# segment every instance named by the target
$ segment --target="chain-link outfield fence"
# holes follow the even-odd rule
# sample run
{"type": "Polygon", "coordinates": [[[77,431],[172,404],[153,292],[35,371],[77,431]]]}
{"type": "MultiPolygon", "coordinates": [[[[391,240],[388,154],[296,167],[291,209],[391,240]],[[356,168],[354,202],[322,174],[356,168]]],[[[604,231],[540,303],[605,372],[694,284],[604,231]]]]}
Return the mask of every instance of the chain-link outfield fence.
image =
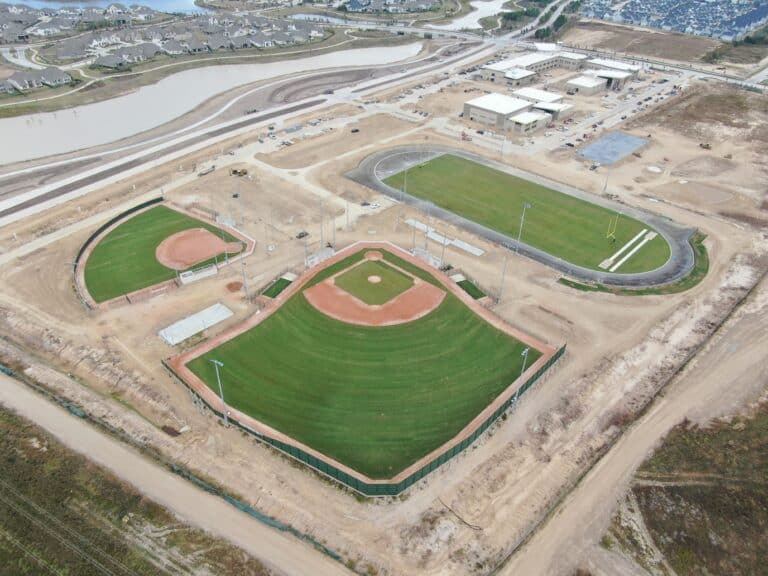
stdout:
{"type": "MultiPolygon", "coordinates": [[[[395,496],[413,485],[466,449],[476,440],[505,412],[550,368],[565,354],[566,346],[564,345],[553,354],[549,360],[523,382],[516,393],[494,411],[471,433],[458,443],[452,446],[404,479],[397,482],[365,482],[306,452],[300,448],[258,432],[239,422],[230,415],[228,419],[232,423],[261,441],[275,448],[285,454],[309,466],[320,473],[366,496],[395,496]]],[[[209,404],[190,387],[167,363],[163,362],[167,370],[172,374],[204,405],[218,416],[224,416],[209,404]]]]}

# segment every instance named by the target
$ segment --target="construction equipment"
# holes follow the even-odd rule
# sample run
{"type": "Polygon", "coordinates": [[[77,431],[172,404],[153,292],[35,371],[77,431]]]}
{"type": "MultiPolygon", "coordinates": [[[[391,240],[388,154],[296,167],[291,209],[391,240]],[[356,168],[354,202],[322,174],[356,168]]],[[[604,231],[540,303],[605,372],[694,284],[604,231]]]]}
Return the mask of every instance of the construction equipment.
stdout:
{"type": "Polygon", "coordinates": [[[238,176],[240,177],[247,176],[248,172],[247,169],[241,169],[234,168],[230,169],[230,175],[233,176],[238,176]]]}
{"type": "Polygon", "coordinates": [[[711,150],[711,148],[712,148],[710,143],[701,143],[699,144],[700,148],[707,150],[711,150]]]}

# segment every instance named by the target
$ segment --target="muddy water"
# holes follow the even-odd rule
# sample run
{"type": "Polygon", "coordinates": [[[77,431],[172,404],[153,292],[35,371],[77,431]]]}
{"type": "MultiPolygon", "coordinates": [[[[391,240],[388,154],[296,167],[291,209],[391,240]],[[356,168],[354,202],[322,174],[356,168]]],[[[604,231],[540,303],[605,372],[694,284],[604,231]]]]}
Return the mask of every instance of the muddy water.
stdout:
{"type": "Polygon", "coordinates": [[[5,142],[12,145],[0,146],[0,164],[10,163],[64,153],[108,143],[137,134],[168,122],[190,111],[211,97],[236,87],[289,74],[332,68],[389,64],[415,56],[421,48],[420,42],[401,46],[370,48],[341,51],[306,58],[268,63],[212,66],[179,72],[129,94],[105,101],[54,112],[0,119],[0,131],[5,142]]]}

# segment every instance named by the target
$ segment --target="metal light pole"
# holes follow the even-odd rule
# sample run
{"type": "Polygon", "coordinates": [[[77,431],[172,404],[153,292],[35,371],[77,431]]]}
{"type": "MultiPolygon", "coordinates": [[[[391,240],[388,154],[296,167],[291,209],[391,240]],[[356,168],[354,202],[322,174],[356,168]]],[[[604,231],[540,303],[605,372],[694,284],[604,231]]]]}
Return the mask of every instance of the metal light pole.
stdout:
{"type": "Polygon", "coordinates": [[[523,205],[523,210],[520,223],[518,239],[517,238],[516,252],[519,253],[519,252],[525,217],[526,209],[532,207],[532,205],[526,202],[523,205]]]}
{"type": "Polygon", "coordinates": [[[447,244],[446,239],[447,238],[443,236],[442,243],[442,248],[441,252],[440,265],[443,266],[445,265],[444,259],[446,246],[447,244]]]}
{"type": "Polygon", "coordinates": [[[531,348],[527,347],[521,352],[521,356],[523,357],[523,364],[521,370],[521,377],[525,371],[528,358],[528,356],[530,349],[531,348]]]}
{"type": "MultiPolygon", "coordinates": [[[[523,364],[521,370],[521,376],[524,374],[528,358],[530,348],[526,347],[521,353],[521,356],[523,356],[523,364]]],[[[520,387],[518,387],[515,393],[514,404],[518,403],[517,402],[519,397],[520,387]]]]}
{"type": "Polygon", "coordinates": [[[245,258],[241,256],[241,265],[243,281],[243,286],[246,302],[249,298],[248,289],[247,283],[246,268],[245,258]]]}
{"type": "Polygon", "coordinates": [[[229,425],[228,421],[227,408],[224,398],[222,383],[221,382],[219,368],[223,368],[224,364],[217,360],[213,359],[209,361],[214,365],[214,366],[221,399],[223,404],[222,412],[224,417],[225,426],[229,425]]]}
{"type": "Polygon", "coordinates": [[[323,200],[321,197],[320,202],[320,237],[321,251],[324,246],[324,221],[323,200]]]}
{"type": "Polygon", "coordinates": [[[499,304],[502,301],[504,289],[505,279],[507,267],[508,259],[508,251],[505,245],[504,250],[504,258],[502,270],[501,280],[498,300],[499,304]]]}

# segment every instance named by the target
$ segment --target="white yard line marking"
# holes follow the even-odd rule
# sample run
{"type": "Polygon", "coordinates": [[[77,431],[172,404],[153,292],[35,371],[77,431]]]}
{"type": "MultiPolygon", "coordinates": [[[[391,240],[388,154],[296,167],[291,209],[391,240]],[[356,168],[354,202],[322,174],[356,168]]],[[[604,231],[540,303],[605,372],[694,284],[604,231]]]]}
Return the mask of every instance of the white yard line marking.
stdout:
{"type": "Polygon", "coordinates": [[[648,232],[643,240],[638,244],[627,254],[618,262],[610,268],[609,272],[613,272],[616,270],[633,255],[642,248],[645,244],[657,236],[655,232],[648,232]]]}
{"type": "Polygon", "coordinates": [[[614,260],[618,257],[633,244],[638,240],[647,232],[647,228],[645,228],[640,232],[628,242],[624,245],[615,253],[610,257],[600,263],[599,267],[603,269],[609,268],[613,264],[614,260]]]}

